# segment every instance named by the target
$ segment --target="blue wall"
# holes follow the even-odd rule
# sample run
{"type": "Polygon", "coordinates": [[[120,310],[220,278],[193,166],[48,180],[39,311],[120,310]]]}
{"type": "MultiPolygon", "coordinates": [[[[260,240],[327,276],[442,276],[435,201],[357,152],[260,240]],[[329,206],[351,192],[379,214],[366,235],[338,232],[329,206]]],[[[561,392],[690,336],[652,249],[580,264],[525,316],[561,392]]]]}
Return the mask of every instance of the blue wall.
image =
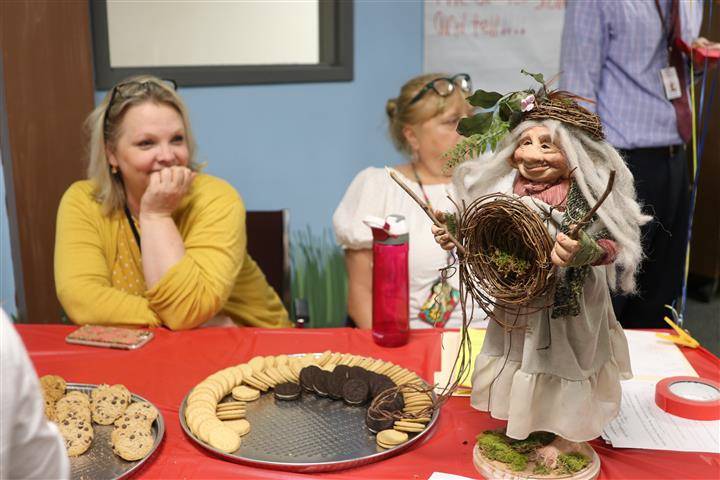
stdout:
{"type": "MultiPolygon", "coordinates": [[[[385,101],[396,94],[406,80],[422,71],[422,39],[423,12],[421,0],[355,0],[355,73],[353,82],[194,88],[181,88],[180,92],[190,108],[193,127],[200,147],[199,160],[208,162],[207,172],[225,179],[235,186],[244,198],[247,208],[253,210],[289,208],[291,212],[291,229],[300,230],[309,224],[316,233],[331,226],[331,215],[354,175],[362,168],[396,163],[402,159],[394,150],[386,132],[385,101]]],[[[14,288],[5,207],[0,214],[0,299],[8,301],[3,307],[14,313],[14,288]]],[[[4,184],[0,183],[0,198],[4,198],[4,184]]],[[[105,92],[97,92],[96,100],[100,100],[105,92]]]]}

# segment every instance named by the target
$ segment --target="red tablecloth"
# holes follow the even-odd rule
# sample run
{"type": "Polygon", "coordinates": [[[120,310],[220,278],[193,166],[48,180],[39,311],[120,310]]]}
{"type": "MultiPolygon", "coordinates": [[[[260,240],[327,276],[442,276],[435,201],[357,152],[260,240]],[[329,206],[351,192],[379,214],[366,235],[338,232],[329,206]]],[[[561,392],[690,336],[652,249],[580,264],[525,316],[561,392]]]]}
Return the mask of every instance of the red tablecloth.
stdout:
{"type": "MultiPolygon", "coordinates": [[[[143,478],[254,478],[273,479],[306,478],[311,476],[248,467],[216,458],[190,441],[181,430],[178,414],[179,405],[190,389],[208,375],[222,368],[246,361],[253,356],[323,351],[327,349],[382,358],[413,370],[429,380],[440,365],[440,333],[436,331],[414,331],[407,346],[394,349],[384,349],[374,344],[368,332],[351,329],[268,330],[243,328],[239,329],[210,328],[184,332],[174,332],[158,329],[154,340],[137,351],[123,351],[66,344],[64,338],[74,327],[18,324],[17,328],[25,343],[39,375],[58,374],[70,382],[89,383],[122,383],[132,391],[154,402],[161,409],[167,427],[165,439],[157,454],[138,475],[143,478]]],[[[500,427],[503,423],[471,408],[467,398],[453,398],[443,408],[435,432],[428,441],[388,460],[358,468],[314,476],[332,479],[362,478],[385,479],[426,479],[435,471],[478,477],[470,459],[475,436],[484,429],[500,427]]],[[[592,445],[600,455],[602,463],[600,479],[668,479],[717,478],[720,471],[720,455],[610,448],[601,440],[595,440],[592,445]]],[[[704,349],[683,349],[684,353],[701,376],[720,379],[720,360],[704,349]]]]}

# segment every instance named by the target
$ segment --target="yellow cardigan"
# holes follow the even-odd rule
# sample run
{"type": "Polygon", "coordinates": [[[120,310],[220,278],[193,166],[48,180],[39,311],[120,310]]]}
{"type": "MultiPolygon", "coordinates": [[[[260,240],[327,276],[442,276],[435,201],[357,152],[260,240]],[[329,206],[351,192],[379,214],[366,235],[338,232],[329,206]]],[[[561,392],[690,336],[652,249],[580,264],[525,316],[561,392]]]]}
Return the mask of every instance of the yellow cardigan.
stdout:
{"type": "Polygon", "coordinates": [[[279,298],[247,251],[244,204],[235,189],[224,181],[201,173],[195,179],[190,191],[173,216],[185,246],[185,256],[171,268],[152,289],[146,290],[142,273],[141,254],[123,211],[104,216],[100,205],[93,196],[94,184],[88,180],[75,182],[64,194],[58,210],[54,265],[56,289],[59,300],[71,320],[79,324],[129,324],[155,327],[162,325],[174,330],[189,329],[200,325],[220,312],[228,315],[238,324],[257,327],[291,327],[288,315],[279,298]]]}

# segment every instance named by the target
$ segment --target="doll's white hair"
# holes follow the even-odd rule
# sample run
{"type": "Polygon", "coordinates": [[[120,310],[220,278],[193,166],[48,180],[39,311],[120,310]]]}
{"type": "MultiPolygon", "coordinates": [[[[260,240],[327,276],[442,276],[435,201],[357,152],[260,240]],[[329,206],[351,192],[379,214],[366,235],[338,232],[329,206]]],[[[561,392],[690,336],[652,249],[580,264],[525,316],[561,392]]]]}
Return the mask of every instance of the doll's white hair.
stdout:
{"type": "Polygon", "coordinates": [[[652,217],[643,214],[637,201],[633,177],[619,153],[607,142],[595,140],[581,130],[554,120],[527,121],[520,124],[503,138],[494,154],[490,158],[466,161],[455,169],[453,181],[462,201],[467,203],[483,195],[496,192],[510,193],[516,172],[510,162],[521,134],[531,127],[544,126],[548,128],[554,143],[561,148],[573,173],[574,180],[592,208],[605,190],[611,169],[616,172],[612,191],[597,212],[600,221],[590,226],[587,232],[592,232],[604,227],[608,230],[618,246],[617,258],[614,263],[606,266],[608,282],[611,290],[618,290],[624,293],[634,293],[636,289],[635,279],[643,254],[640,238],[640,226],[650,221],[652,217]]]}

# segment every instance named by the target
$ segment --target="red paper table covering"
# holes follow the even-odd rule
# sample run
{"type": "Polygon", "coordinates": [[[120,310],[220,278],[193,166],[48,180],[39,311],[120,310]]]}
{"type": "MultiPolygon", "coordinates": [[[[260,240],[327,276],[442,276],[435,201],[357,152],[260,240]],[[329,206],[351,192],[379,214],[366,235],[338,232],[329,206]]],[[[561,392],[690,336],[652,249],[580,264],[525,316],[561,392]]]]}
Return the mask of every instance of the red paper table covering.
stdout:
{"type": "MultiPolygon", "coordinates": [[[[76,327],[56,325],[18,325],[17,329],[24,341],[39,375],[58,374],[70,382],[124,384],[132,391],[152,401],[160,408],[166,422],[166,436],[157,453],[139,473],[136,478],[212,478],[275,479],[308,478],[346,479],[352,478],[393,479],[427,479],[435,470],[479,479],[472,463],[472,450],[476,435],[486,429],[500,427],[504,423],[470,407],[468,398],[453,398],[443,408],[436,430],[429,440],[385,461],[353,469],[324,474],[308,475],[254,468],[221,460],[196,445],[186,437],[180,425],[178,413],[180,403],[189,390],[208,375],[225,367],[244,362],[257,355],[272,355],[323,351],[328,349],[384,359],[413,370],[429,381],[440,366],[441,335],[437,330],[412,331],[409,343],[401,348],[385,349],[374,344],[369,332],[352,329],[288,329],[274,330],[243,328],[211,328],[180,332],[155,329],[156,338],[139,350],[125,351],[66,344],[63,338],[76,327]]],[[[592,443],[602,460],[600,479],[684,479],[717,478],[720,473],[720,455],[632,449],[614,449],[598,439],[592,443]]],[[[683,352],[700,376],[720,380],[720,360],[702,348],[695,350],[682,348],[683,352]]]]}

